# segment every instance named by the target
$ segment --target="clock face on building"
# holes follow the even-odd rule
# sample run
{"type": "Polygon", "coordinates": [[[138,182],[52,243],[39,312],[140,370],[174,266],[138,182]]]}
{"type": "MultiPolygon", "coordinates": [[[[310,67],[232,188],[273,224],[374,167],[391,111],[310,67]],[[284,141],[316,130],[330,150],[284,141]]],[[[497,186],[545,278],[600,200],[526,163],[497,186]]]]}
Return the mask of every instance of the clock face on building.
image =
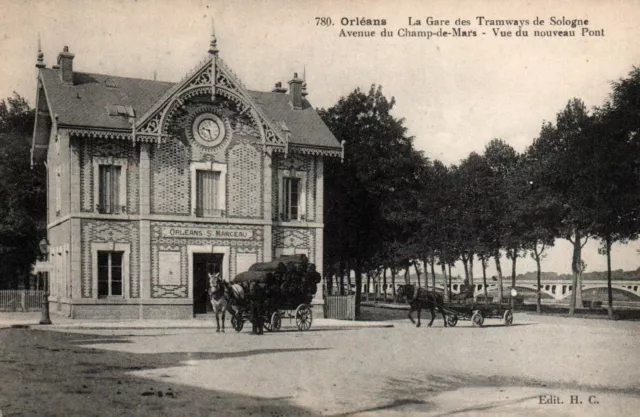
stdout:
{"type": "Polygon", "coordinates": [[[216,115],[212,113],[204,113],[196,117],[193,123],[192,128],[193,137],[194,137],[196,141],[205,146],[210,147],[218,145],[224,138],[225,134],[225,127],[223,121],[216,115]]]}

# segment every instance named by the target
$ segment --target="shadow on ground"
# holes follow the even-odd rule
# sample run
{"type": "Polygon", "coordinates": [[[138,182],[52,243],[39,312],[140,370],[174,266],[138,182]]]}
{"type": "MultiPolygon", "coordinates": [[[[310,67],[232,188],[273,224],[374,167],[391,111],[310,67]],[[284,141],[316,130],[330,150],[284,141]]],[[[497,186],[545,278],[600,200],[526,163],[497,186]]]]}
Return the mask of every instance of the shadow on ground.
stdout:
{"type": "MultiPolygon", "coordinates": [[[[268,399],[154,381],[127,375],[131,371],[180,366],[183,362],[195,360],[213,360],[275,354],[283,352],[324,350],[321,348],[295,349],[259,349],[228,353],[208,352],[184,352],[153,354],[142,354],[108,351],[85,348],[82,344],[109,343],[128,343],[127,339],[120,336],[86,335],[24,329],[0,329],[0,385],[2,389],[0,396],[0,411],[6,415],[98,415],[102,416],[121,415],[179,415],[208,416],[213,415],[236,416],[266,415],[273,416],[298,416],[317,415],[312,411],[292,404],[286,395],[279,399],[268,399]]],[[[185,346],[190,342],[186,337],[185,346]]],[[[211,378],[221,378],[219,374],[211,378]]]]}

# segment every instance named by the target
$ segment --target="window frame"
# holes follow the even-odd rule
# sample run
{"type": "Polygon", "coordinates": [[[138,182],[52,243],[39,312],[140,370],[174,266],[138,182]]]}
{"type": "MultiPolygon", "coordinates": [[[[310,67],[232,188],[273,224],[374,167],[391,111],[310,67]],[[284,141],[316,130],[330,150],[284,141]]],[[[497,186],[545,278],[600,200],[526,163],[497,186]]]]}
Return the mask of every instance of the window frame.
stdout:
{"type": "Polygon", "coordinates": [[[122,274],[123,266],[124,252],[120,251],[97,251],[98,285],[98,298],[108,298],[123,297],[123,290],[122,286],[123,282],[123,278],[122,274]],[[107,278],[106,276],[107,289],[106,293],[101,294],[100,288],[101,286],[101,268],[106,267],[107,278]],[[115,293],[114,288],[114,283],[119,281],[120,289],[118,294],[115,293]],[[119,280],[114,279],[116,268],[120,268],[119,280]],[[106,265],[101,265],[101,256],[106,256],[106,265]],[[120,259],[119,265],[115,265],[116,255],[119,255],[120,259]]]}
{"type": "Polygon", "coordinates": [[[192,162],[190,167],[191,189],[191,214],[197,217],[208,218],[225,217],[226,213],[226,187],[227,165],[209,161],[207,162],[192,162]],[[220,215],[198,215],[197,210],[198,195],[197,191],[197,175],[198,171],[219,172],[219,186],[217,190],[217,200],[218,202],[220,215]]]}
{"type": "Polygon", "coordinates": [[[125,214],[127,211],[127,169],[128,163],[126,158],[104,157],[97,157],[93,159],[93,169],[94,211],[101,214],[125,214]],[[120,167],[120,171],[118,200],[118,211],[114,213],[105,213],[103,209],[100,206],[100,166],[113,166],[120,167]]]}
{"type": "Polygon", "coordinates": [[[279,195],[278,203],[278,219],[281,221],[306,221],[306,208],[307,186],[307,172],[291,169],[287,170],[280,170],[278,173],[279,195]],[[298,179],[300,184],[298,192],[298,214],[296,219],[290,219],[285,212],[285,178],[298,179]]]}
{"type": "Polygon", "coordinates": [[[92,251],[92,298],[97,299],[112,299],[116,300],[121,299],[126,299],[130,298],[130,293],[129,289],[130,285],[129,269],[130,249],[130,244],[107,242],[109,243],[92,243],[91,247],[92,251]],[[105,296],[99,295],[98,284],[98,257],[100,252],[122,252],[122,269],[121,274],[122,295],[107,295],[105,296]]]}

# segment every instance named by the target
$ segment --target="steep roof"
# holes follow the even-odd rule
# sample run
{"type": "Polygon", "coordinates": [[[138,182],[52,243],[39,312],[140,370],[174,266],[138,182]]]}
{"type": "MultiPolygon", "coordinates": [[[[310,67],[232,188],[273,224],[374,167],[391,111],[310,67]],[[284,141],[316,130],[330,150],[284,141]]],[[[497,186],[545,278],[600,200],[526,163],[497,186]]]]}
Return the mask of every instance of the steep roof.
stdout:
{"type": "Polygon", "coordinates": [[[340,148],[340,144],[325,124],[312,106],[309,101],[303,98],[302,103],[302,109],[298,110],[293,110],[290,101],[290,95],[285,93],[263,92],[249,91],[255,103],[259,105],[268,117],[275,121],[284,121],[291,133],[291,138],[290,143],[303,146],[308,145],[321,147],[340,148]]]}
{"type": "MultiPolygon", "coordinates": [[[[73,72],[73,85],[66,84],[60,79],[59,70],[43,68],[40,72],[51,113],[57,115],[59,126],[92,128],[102,130],[131,130],[131,124],[126,116],[109,115],[109,106],[132,106],[137,118],[149,110],[175,83],[88,73],[73,72]]],[[[291,107],[289,94],[266,92],[249,91],[253,100],[263,111],[266,116],[277,123],[284,121],[291,134],[290,145],[305,146],[323,148],[340,149],[340,144],[321,119],[308,100],[304,99],[302,109],[296,110],[291,107]]]]}
{"type": "Polygon", "coordinates": [[[59,75],[59,70],[53,69],[41,69],[40,71],[49,104],[51,113],[58,115],[58,126],[78,126],[103,129],[131,129],[131,125],[126,117],[118,116],[109,116],[108,106],[115,105],[132,106],[137,116],[150,108],[174,83],[78,72],[73,73],[73,85],[63,83],[59,75]],[[110,80],[115,87],[110,87],[106,84],[110,80]]]}

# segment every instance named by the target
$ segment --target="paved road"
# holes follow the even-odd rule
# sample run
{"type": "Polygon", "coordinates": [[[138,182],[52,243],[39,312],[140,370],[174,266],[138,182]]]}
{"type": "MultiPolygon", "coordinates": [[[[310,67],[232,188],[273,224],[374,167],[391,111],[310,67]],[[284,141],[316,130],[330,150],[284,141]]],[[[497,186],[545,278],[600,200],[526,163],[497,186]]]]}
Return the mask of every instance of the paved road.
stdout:
{"type": "Polygon", "coordinates": [[[272,406],[287,405],[292,409],[327,415],[351,414],[376,415],[400,415],[415,414],[431,416],[448,415],[573,415],[577,416],[640,415],[639,323],[550,317],[516,314],[514,327],[503,327],[499,320],[486,320],[484,328],[472,328],[469,322],[460,322],[456,328],[444,328],[439,317],[432,328],[414,328],[405,320],[394,320],[394,328],[364,328],[344,330],[319,329],[302,333],[286,327],[284,331],[259,337],[244,332],[219,334],[198,329],[164,331],[160,330],[63,330],[91,333],[95,338],[83,340],[83,347],[149,357],[180,353],[184,360],[151,369],[133,370],[129,375],[157,384],[161,383],[210,390],[214,392],[254,398],[272,406]],[[101,338],[119,334],[124,337],[103,343],[101,338]]]}

